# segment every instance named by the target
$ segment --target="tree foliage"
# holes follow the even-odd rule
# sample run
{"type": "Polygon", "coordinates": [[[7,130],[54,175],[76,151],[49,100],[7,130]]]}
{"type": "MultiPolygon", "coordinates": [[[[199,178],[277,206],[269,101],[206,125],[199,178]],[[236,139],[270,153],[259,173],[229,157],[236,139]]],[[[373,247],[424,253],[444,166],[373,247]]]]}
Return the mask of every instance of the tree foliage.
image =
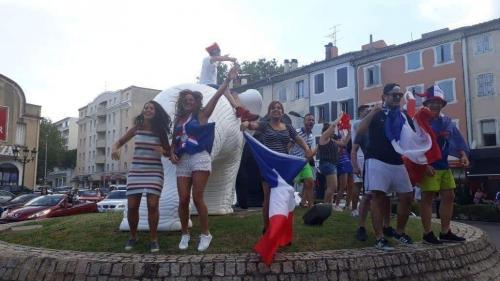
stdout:
{"type": "Polygon", "coordinates": [[[45,174],[45,158],[47,158],[47,173],[53,171],[54,167],[59,166],[62,156],[65,151],[64,147],[63,140],[57,128],[50,119],[43,118],[40,125],[40,129],[38,155],[37,172],[38,178],[43,178],[45,174]]]}
{"type": "MultiPolygon", "coordinates": [[[[262,58],[255,61],[244,61],[240,64],[241,68],[241,74],[245,75],[248,83],[250,83],[263,79],[267,78],[274,75],[281,74],[284,72],[284,65],[278,65],[277,59],[267,60],[262,58]]],[[[218,85],[222,84],[222,83],[228,72],[228,68],[227,64],[220,63],[218,67],[217,78],[218,85]]]]}

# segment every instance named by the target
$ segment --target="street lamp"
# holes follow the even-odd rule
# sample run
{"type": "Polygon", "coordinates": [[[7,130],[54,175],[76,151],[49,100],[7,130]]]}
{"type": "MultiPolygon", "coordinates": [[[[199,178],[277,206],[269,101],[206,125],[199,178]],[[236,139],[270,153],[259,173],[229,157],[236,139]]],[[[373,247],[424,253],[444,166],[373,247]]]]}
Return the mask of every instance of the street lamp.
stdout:
{"type": "Polygon", "coordinates": [[[30,162],[35,160],[35,156],[36,156],[37,151],[34,147],[31,151],[25,146],[14,146],[13,150],[14,160],[19,162],[23,164],[22,185],[22,187],[24,187],[25,167],[26,164],[30,162]]]}

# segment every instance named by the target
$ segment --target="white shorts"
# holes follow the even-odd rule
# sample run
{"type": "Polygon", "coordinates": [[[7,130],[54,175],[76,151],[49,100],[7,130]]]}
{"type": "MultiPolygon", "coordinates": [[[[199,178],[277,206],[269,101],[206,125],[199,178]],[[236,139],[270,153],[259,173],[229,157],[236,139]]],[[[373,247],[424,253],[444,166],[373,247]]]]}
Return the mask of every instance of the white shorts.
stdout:
{"type": "Polygon", "coordinates": [[[176,166],[176,177],[192,177],[192,172],[197,171],[207,171],[211,172],[211,157],[207,151],[203,151],[198,153],[190,155],[191,154],[184,153],[181,157],[178,164],[176,166]]]}
{"type": "Polygon", "coordinates": [[[386,193],[386,194],[394,192],[399,193],[404,193],[413,192],[413,190],[408,173],[404,165],[394,165],[386,163],[376,159],[367,159],[365,163],[365,177],[364,186],[366,192],[373,191],[380,191],[386,193]]]}
{"type": "Polygon", "coordinates": [[[360,170],[361,176],[357,176],[356,174],[353,174],[353,177],[354,183],[361,183],[363,182],[364,170],[364,160],[365,162],[364,156],[359,156],[358,154],[357,159],[357,160],[360,170]]]}

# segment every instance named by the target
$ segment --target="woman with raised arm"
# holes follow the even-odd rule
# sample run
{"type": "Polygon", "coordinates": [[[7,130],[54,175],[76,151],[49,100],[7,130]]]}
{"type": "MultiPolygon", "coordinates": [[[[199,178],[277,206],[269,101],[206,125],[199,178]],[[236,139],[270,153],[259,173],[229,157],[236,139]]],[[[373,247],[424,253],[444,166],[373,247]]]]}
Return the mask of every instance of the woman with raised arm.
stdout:
{"type": "Polygon", "coordinates": [[[200,240],[198,246],[198,251],[205,251],[209,246],[212,240],[212,236],[209,231],[208,222],[208,212],[207,207],[204,201],[204,192],[211,170],[211,159],[210,155],[214,139],[214,133],[215,123],[208,123],[208,120],[212,113],[218,101],[230,83],[237,75],[237,67],[233,67],[229,72],[227,77],[224,82],[206,105],[202,108],[202,94],[196,91],[184,90],[180,92],[176,108],[173,144],[174,148],[171,152],[171,160],[173,164],[177,165],[176,171],[178,192],[179,196],[179,204],[178,211],[181,223],[181,230],[182,234],[179,249],[183,250],[187,249],[190,238],[188,230],[189,214],[189,208],[191,189],[194,203],[197,209],[200,222],[201,231],[200,240]]]}
{"type": "MultiPolygon", "coordinates": [[[[324,203],[332,204],[333,200],[333,196],[337,189],[337,167],[339,156],[339,147],[342,143],[331,138],[335,134],[335,130],[342,116],[342,112],[336,120],[331,123],[332,124],[325,123],[322,130],[322,134],[319,139],[318,149],[319,169],[322,174],[326,179],[326,188],[324,196],[324,203]]],[[[338,210],[339,196],[337,196],[336,203],[336,210],[338,210]]]]}
{"type": "MultiPolygon", "coordinates": [[[[284,114],[284,109],[282,104],[278,101],[272,101],[269,105],[268,110],[269,122],[250,122],[248,121],[242,122],[241,127],[243,129],[257,130],[261,133],[260,140],[266,147],[277,152],[288,154],[289,146],[293,139],[305,152],[305,157],[310,160],[314,155],[314,154],[304,140],[300,137],[292,126],[287,124],[282,121],[284,114]]],[[[269,209],[270,189],[268,184],[264,181],[262,181],[262,187],[264,195],[263,206],[264,233],[267,228],[269,221],[269,209]]]]}
{"type": "Polygon", "coordinates": [[[139,219],[139,209],[141,198],[143,193],[147,193],[148,220],[151,236],[150,251],[153,253],[159,251],[159,245],[157,235],[157,230],[159,218],[159,200],[163,185],[164,171],[161,159],[162,155],[168,157],[170,154],[170,145],[168,139],[170,132],[171,120],[168,114],[164,110],[161,105],[154,101],[149,101],[144,106],[141,114],[136,117],[133,127],[112,146],[112,160],[119,160],[120,154],[120,147],[134,137],[134,153],[132,163],[129,170],[127,178],[127,217],[130,229],[130,239],[126,242],[125,250],[129,251],[133,249],[137,242],[137,230],[139,219]]]}

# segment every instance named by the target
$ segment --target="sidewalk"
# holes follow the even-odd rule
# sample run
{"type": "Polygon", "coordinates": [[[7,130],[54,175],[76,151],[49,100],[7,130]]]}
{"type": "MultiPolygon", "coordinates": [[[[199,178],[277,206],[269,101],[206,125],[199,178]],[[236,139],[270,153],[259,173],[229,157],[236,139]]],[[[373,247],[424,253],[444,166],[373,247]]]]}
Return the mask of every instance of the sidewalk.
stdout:
{"type": "Polygon", "coordinates": [[[487,233],[490,240],[495,244],[498,251],[500,251],[500,223],[489,222],[471,221],[459,221],[479,228],[487,233]]]}

